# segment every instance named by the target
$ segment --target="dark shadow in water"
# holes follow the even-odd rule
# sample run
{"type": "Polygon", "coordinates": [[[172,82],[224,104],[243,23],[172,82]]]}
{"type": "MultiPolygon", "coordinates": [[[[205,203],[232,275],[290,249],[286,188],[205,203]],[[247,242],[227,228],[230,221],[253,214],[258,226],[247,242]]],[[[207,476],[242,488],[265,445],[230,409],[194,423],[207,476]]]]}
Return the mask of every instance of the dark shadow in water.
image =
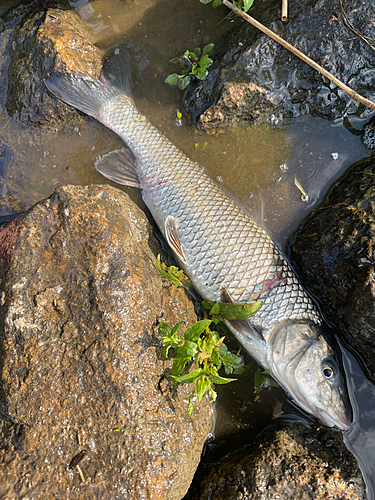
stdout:
{"type": "Polygon", "coordinates": [[[359,364],[350,352],[342,348],[342,357],[344,368],[346,373],[349,396],[351,401],[353,412],[353,423],[349,430],[343,433],[344,441],[347,448],[356,458],[366,484],[367,490],[368,500],[375,500],[375,385],[365,377],[359,364]]]}

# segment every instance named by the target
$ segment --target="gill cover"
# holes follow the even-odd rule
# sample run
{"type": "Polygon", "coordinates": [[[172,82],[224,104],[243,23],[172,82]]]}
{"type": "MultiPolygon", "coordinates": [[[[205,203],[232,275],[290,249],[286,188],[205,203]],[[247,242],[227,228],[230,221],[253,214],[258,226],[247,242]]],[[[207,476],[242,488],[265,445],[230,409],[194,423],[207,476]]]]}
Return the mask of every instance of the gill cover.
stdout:
{"type": "Polygon", "coordinates": [[[268,347],[267,356],[271,374],[286,390],[299,406],[316,416],[321,422],[330,427],[336,427],[342,430],[348,429],[351,424],[351,412],[345,385],[343,377],[339,369],[333,350],[315,324],[307,321],[285,321],[273,334],[268,347]]]}

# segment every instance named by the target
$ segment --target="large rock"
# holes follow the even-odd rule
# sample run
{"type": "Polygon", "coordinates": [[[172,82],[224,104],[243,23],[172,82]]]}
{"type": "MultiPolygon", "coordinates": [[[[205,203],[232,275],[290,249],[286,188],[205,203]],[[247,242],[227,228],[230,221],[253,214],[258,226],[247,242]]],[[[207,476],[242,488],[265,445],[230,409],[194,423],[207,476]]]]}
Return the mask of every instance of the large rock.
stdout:
{"type": "Polygon", "coordinates": [[[346,449],[342,441],[342,433],[326,429],[309,428],[300,423],[294,422],[289,423],[281,422],[270,428],[259,436],[255,443],[225,457],[218,463],[201,465],[192,487],[184,500],[277,500],[288,500],[292,499],[309,500],[366,500],[365,487],[354,458],[346,449]]]}
{"type": "Polygon", "coordinates": [[[333,184],[322,202],[301,224],[291,239],[290,255],[300,272],[303,283],[322,302],[326,316],[338,327],[340,334],[353,349],[361,355],[371,373],[375,377],[375,156],[373,155],[356,163],[346,170],[343,176],[333,184]]]}
{"type": "MultiPolygon", "coordinates": [[[[192,112],[201,128],[211,129],[225,125],[248,122],[261,121],[277,124],[288,118],[310,113],[314,115],[333,119],[351,113],[364,113],[363,106],[350,98],[347,94],[286,49],[244,21],[240,28],[238,26],[223,38],[223,42],[214,54],[214,64],[208,77],[192,86],[185,95],[185,104],[192,112]]],[[[371,0],[356,0],[342,7],[340,0],[297,0],[290,4],[288,21],[283,24],[280,20],[281,2],[270,0],[257,5],[250,14],[334,75],[362,95],[375,101],[375,80],[373,69],[375,62],[375,52],[362,38],[350,30],[345,22],[346,17],[352,27],[370,38],[375,37],[375,8],[371,0]]]]}
{"type": "Polygon", "coordinates": [[[95,46],[91,33],[74,10],[63,10],[59,8],[51,8],[50,3],[33,0],[8,12],[0,28],[0,45],[7,45],[6,52],[9,52],[9,60],[2,63],[7,67],[7,90],[5,106],[9,116],[34,127],[59,129],[69,123],[79,123],[80,117],[77,111],[50,96],[47,92],[44,81],[53,71],[79,72],[95,79],[99,77],[104,58],[104,52],[95,46]]]}
{"type": "Polygon", "coordinates": [[[1,389],[0,498],[56,498],[87,499],[97,498],[181,499],[187,490],[199,461],[202,448],[211,426],[211,409],[207,399],[198,404],[191,417],[187,412],[188,386],[182,386],[177,389],[170,382],[171,361],[164,361],[156,326],[162,319],[170,324],[195,321],[194,307],[182,290],[164,285],[156,267],[157,246],[143,212],[120,190],[106,186],[72,187],[58,188],[49,199],[39,203],[1,232],[1,350],[2,384],[1,389]],[[87,459],[79,464],[82,478],[77,467],[69,468],[72,458],[83,451],[87,459]]]}

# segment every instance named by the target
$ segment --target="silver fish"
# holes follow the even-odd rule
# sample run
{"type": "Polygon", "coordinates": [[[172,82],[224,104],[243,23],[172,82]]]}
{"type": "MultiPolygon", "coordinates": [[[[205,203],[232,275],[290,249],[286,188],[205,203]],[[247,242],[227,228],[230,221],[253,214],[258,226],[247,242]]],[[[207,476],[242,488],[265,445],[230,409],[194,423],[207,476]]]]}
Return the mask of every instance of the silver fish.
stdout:
{"type": "Polygon", "coordinates": [[[126,82],[121,90],[110,82],[110,78],[102,74],[100,80],[94,81],[77,74],[54,74],[46,82],[48,89],[57,97],[101,122],[121,137],[128,148],[104,155],[96,164],[96,169],[109,179],[125,185],[139,187],[146,204],[180,264],[192,281],[195,288],[205,299],[224,302],[248,303],[260,300],[264,305],[254,318],[244,321],[227,321],[228,326],[244,347],[272,376],[286,391],[300,407],[319,418],[325,425],[345,430],[351,425],[351,414],[343,378],[338,367],[334,352],[323,334],[322,320],[316,307],[299,282],[295,274],[278,248],[265,231],[256,225],[249,215],[230,198],[211,180],[202,167],[188,158],[138,112],[131,97],[130,82],[126,82]]]}

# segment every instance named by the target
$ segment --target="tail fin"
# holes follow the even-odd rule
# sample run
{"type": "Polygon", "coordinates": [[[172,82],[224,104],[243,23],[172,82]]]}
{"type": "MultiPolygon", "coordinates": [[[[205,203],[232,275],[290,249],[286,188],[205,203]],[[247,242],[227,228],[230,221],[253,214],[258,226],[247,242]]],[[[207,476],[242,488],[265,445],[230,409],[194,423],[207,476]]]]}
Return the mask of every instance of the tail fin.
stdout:
{"type": "Polygon", "coordinates": [[[104,104],[110,100],[121,95],[125,95],[131,98],[131,55],[129,50],[125,47],[117,51],[105,60],[99,80],[93,80],[85,76],[78,74],[64,73],[56,73],[50,76],[45,82],[48,90],[61,100],[100,121],[101,111],[104,104]]]}
{"type": "Polygon", "coordinates": [[[45,82],[47,89],[57,97],[68,104],[100,121],[101,109],[106,102],[123,93],[117,88],[112,86],[107,82],[102,79],[94,81],[87,78],[81,75],[73,74],[60,74],[56,73],[49,77],[45,82]]]}

